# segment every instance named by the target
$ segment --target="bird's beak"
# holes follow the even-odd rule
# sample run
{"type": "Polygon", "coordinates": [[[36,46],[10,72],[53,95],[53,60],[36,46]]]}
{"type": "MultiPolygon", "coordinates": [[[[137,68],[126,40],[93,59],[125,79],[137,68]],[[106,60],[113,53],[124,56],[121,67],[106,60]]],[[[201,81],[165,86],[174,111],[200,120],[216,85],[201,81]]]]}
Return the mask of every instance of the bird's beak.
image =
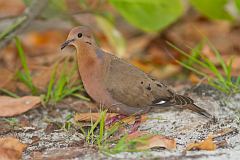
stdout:
{"type": "Polygon", "coordinates": [[[61,50],[62,50],[72,42],[76,40],[75,39],[71,39],[66,41],[61,45],[61,50]]]}

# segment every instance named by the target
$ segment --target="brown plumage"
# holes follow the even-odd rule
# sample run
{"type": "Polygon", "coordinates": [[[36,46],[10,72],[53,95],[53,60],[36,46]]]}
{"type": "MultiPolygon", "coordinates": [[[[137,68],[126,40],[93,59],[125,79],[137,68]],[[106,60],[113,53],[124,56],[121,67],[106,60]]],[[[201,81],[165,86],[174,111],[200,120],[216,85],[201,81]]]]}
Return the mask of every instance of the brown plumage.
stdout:
{"type": "Polygon", "coordinates": [[[121,59],[100,49],[96,44],[90,30],[86,27],[77,27],[71,30],[66,41],[62,44],[62,49],[69,45],[73,45],[77,51],[77,59],[79,71],[82,81],[87,92],[97,103],[102,104],[110,111],[126,115],[136,115],[148,112],[152,107],[171,106],[178,106],[185,107],[207,117],[212,117],[207,111],[195,105],[193,100],[191,98],[177,94],[159,81],[152,78],[147,74],[132,65],[121,59]]]}

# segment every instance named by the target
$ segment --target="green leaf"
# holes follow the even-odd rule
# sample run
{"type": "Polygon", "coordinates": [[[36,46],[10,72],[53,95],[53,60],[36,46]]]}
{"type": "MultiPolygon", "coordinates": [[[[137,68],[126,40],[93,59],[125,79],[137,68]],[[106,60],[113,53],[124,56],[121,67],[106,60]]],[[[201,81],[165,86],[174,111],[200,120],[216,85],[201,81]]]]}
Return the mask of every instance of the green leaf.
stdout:
{"type": "Polygon", "coordinates": [[[110,2],[116,9],[129,23],[142,30],[150,32],[162,30],[172,23],[178,18],[182,15],[183,9],[181,2],[178,0],[146,0],[109,0],[110,2]]]}
{"type": "Polygon", "coordinates": [[[240,11],[240,0],[235,0],[235,4],[238,10],[240,11]]]}
{"type": "Polygon", "coordinates": [[[231,20],[234,18],[229,14],[225,8],[225,7],[228,2],[228,0],[190,0],[190,2],[196,10],[197,10],[204,15],[211,19],[216,19],[231,20]]]}

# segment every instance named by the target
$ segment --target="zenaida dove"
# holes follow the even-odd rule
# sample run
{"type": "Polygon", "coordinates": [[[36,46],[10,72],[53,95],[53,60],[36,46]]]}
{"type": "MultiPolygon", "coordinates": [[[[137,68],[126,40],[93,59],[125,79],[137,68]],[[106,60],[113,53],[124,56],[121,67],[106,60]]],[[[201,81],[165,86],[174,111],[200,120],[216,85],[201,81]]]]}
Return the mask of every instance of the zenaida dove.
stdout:
{"type": "Polygon", "coordinates": [[[193,100],[189,97],[177,94],[164,84],[157,80],[152,78],[147,74],[124,60],[106,52],[99,48],[95,42],[94,38],[90,29],[84,26],[80,26],[72,29],[69,34],[67,40],[62,44],[61,49],[65,48],[67,46],[71,45],[75,47],[77,52],[77,59],[79,72],[86,91],[94,101],[106,107],[110,111],[119,113],[125,115],[138,115],[146,113],[153,107],[170,106],[178,106],[187,108],[209,118],[213,117],[205,110],[195,105],[193,100]]]}

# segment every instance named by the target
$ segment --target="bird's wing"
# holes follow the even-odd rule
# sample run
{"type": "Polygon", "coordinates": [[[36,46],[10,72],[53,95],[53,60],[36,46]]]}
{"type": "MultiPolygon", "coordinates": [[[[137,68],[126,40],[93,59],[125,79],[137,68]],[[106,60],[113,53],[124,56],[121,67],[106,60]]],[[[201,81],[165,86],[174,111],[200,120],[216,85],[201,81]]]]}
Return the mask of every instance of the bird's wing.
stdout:
{"type": "Polygon", "coordinates": [[[134,107],[157,106],[180,106],[185,107],[207,117],[212,117],[207,111],[195,105],[193,100],[186,96],[179,95],[175,93],[162,83],[149,77],[147,74],[130,64],[121,59],[111,55],[107,54],[108,65],[106,68],[106,73],[104,82],[107,89],[111,96],[117,101],[129,106],[134,107]]]}
{"type": "Polygon", "coordinates": [[[111,55],[107,54],[108,65],[106,70],[106,74],[104,82],[107,89],[111,96],[117,101],[125,104],[132,107],[142,107],[146,106],[155,105],[154,103],[161,103],[167,101],[171,96],[166,86],[159,82],[152,79],[145,73],[132,65],[128,63],[123,60],[111,55]]]}

